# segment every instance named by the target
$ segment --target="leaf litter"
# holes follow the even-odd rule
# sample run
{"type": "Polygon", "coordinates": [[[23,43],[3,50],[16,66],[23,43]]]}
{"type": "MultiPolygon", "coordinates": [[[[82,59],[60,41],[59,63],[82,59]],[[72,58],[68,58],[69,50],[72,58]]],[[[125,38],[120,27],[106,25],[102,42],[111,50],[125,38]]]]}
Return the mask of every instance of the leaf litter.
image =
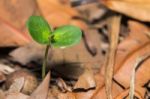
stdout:
{"type": "MultiPolygon", "coordinates": [[[[133,95],[140,99],[149,99],[150,95],[149,84],[150,86],[150,58],[143,59],[133,74],[133,68],[137,59],[145,55],[149,55],[150,51],[150,42],[149,35],[150,31],[149,18],[149,7],[150,3],[149,0],[135,0],[137,1],[129,0],[100,0],[95,3],[91,3],[82,5],[81,0],[78,1],[80,5],[72,7],[71,4],[74,0],[39,0],[35,1],[25,0],[27,1],[19,0],[2,0],[0,14],[0,30],[1,34],[0,39],[0,88],[0,99],[118,99],[129,98],[130,91],[132,90],[132,97],[129,99],[133,99],[133,95]],[[81,43],[75,46],[67,49],[58,50],[60,49],[50,49],[48,65],[47,70],[47,77],[42,82],[40,77],[41,67],[43,58],[44,48],[31,40],[26,29],[25,24],[26,20],[32,15],[42,15],[55,29],[56,27],[69,24],[79,26],[82,30],[84,34],[81,43]],[[10,75],[18,71],[21,71],[26,68],[37,80],[37,86],[31,91],[26,93],[23,90],[27,78],[19,73],[20,78],[18,78],[7,87],[6,83],[10,75]],[[107,68],[107,72],[105,71],[106,63],[111,60],[111,67],[107,68]],[[132,82],[132,88],[130,85],[131,77],[135,77],[134,85],[132,82]],[[113,19],[119,15],[122,19],[113,19]],[[110,19],[115,21],[111,25],[110,19]],[[2,62],[1,59],[7,60],[7,62],[2,62]],[[108,55],[113,58],[109,60],[108,55]],[[51,69],[51,76],[48,72],[51,69]],[[115,29],[110,30],[110,26],[115,29]],[[108,73],[112,75],[106,77],[108,73]],[[106,81],[110,81],[107,85],[106,81]],[[111,50],[113,54],[110,54],[111,50]],[[113,42],[115,42],[113,47],[113,42]]],[[[35,80],[31,79],[30,83],[35,80]]],[[[31,89],[30,85],[27,89],[31,89]]]]}

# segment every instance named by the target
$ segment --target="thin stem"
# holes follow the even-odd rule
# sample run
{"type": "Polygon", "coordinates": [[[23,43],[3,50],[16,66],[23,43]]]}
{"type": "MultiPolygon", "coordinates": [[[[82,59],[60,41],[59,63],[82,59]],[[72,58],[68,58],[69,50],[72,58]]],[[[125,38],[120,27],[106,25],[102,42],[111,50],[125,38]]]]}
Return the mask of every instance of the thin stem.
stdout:
{"type": "MultiPolygon", "coordinates": [[[[42,78],[43,80],[46,74],[46,69],[48,57],[49,48],[51,47],[51,38],[53,34],[53,32],[51,36],[50,34],[49,40],[49,44],[45,46],[47,47],[46,48],[43,62],[42,67],[42,78]]],[[[52,27],[51,30],[53,31],[52,27]]]]}
{"type": "Polygon", "coordinates": [[[46,68],[48,56],[48,52],[50,47],[49,43],[46,47],[44,58],[42,66],[42,78],[43,80],[46,74],[46,68]]]}

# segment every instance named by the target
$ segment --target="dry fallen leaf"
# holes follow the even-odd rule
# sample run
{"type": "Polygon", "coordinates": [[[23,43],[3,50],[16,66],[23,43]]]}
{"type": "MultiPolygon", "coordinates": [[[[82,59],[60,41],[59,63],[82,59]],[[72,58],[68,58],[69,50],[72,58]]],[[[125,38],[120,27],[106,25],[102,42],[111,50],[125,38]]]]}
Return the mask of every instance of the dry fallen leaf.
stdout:
{"type": "MultiPolygon", "coordinates": [[[[20,30],[24,28],[25,26],[25,24],[29,16],[31,16],[35,11],[35,2],[32,0],[1,0],[0,5],[0,19],[4,20],[5,21],[12,25],[16,28],[20,29],[20,30]]],[[[1,27],[0,27],[1,30],[3,28],[1,27]]],[[[5,33],[0,33],[3,34],[5,33]]],[[[13,35],[12,33],[11,35],[13,35]]]]}
{"type": "MultiPolygon", "coordinates": [[[[129,89],[125,90],[120,94],[113,99],[122,99],[126,98],[127,99],[131,99],[128,97],[129,93],[129,89]]],[[[135,97],[138,99],[143,99],[143,98],[139,92],[135,90],[135,97]]]]}
{"type": "Polygon", "coordinates": [[[149,32],[148,26],[147,28],[144,24],[134,21],[129,21],[128,23],[130,31],[129,34],[118,46],[117,52],[115,65],[114,70],[115,71],[119,69],[123,61],[124,62],[126,58],[127,57],[132,53],[142,46],[144,44],[149,41],[149,38],[144,34],[148,32],[149,32]]]}
{"type": "Polygon", "coordinates": [[[72,17],[79,16],[80,16],[78,12],[74,9],[67,5],[62,4],[59,0],[37,0],[38,5],[40,9],[42,15],[48,20],[49,24],[50,24],[55,27],[57,27],[63,25],[69,24],[72,17]]]}
{"type": "Polygon", "coordinates": [[[71,92],[73,90],[68,86],[67,85],[63,79],[59,78],[58,78],[56,82],[59,88],[62,92],[67,92],[67,91],[71,92]]]}
{"type": "Polygon", "coordinates": [[[49,86],[50,78],[50,71],[46,76],[43,81],[31,95],[28,99],[47,99],[49,86]]]}
{"type": "Polygon", "coordinates": [[[94,89],[89,90],[82,92],[78,92],[74,94],[76,94],[76,98],[79,99],[96,99],[91,97],[94,96],[95,96],[95,92],[98,90],[100,90],[98,89],[104,86],[104,77],[102,75],[96,74],[94,76],[96,83],[96,88],[94,89]]]}
{"type": "MultiPolygon", "coordinates": [[[[41,63],[42,65],[42,61],[44,57],[43,55],[45,47],[41,45],[34,42],[30,43],[26,45],[15,49],[8,54],[10,55],[12,60],[19,63],[23,65],[27,65],[25,64],[32,62],[30,61],[38,62],[39,64],[41,63]]],[[[51,54],[50,52],[49,55],[49,59],[50,61],[51,54]]]]}
{"type": "Polygon", "coordinates": [[[106,6],[112,10],[116,11],[120,13],[122,13],[128,16],[139,20],[142,21],[150,22],[150,12],[149,14],[150,10],[150,0],[101,0],[103,1],[99,0],[101,2],[106,6]]]}
{"type": "Polygon", "coordinates": [[[34,91],[37,86],[38,82],[36,77],[30,72],[28,70],[22,69],[20,70],[18,70],[8,75],[5,83],[7,89],[11,87],[12,85],[12,89],[9,90],[12,91],[10,90],[15,91],[19,90],[18,91],[20,90],[22,93],[26,94],[30,94],[34,91]],[[18,82],[17,78],[18,80],[20,78],[24,78],[24,82],[19,80],[18,82]],[[17,84],[20,83],[19,85],[17,84]],[[17,82],[15,81],[17,80],[17,82]]]}
{"type": "MultiPolygon", "coordinates": [[[[92,99],[104,99],[108,99],[106,93],[106,92],[105,88],[106,90],[105,86],[104,86],[100,88],[97,93],[93,95],[92,99]],[[101,97],[102,98],[100,98],[100,97],[101,97]]],[[[113,99],[115,98],[113,97],[116,97],[118,95],[122,92],[123,92],[123,88],[120,87],[117,83],[113,82],[112,85],[112,90],[111,88],[112,92],[112,95],[113,99]]],[[[120,99],[122,99],[121,97],[120,99]]]]}
{"type": "Polygon", "coordinates": [[[0,72],[2,72],[4,74],[9,74],[15,71],[16,70],[8,65],[2,64],[0,64],[0,72]]]}
{"type": "Polygon", "coordinates": [[[5,99],[6,98],[5,95],[4,91],[2,90],[0,90],[0,99],[5,99]]]}
{"type": "Polygon", "coordinates": [[[8,91],[9,93],[14,92],[20,92],[23,87],[25,80],[24,82],[24,77],[19,78],[15,79],[15,80],[10,87],[8,91]]]}
{"type": "Polygon", "coordinates": [[[4,21],[0,20],[0,35],[1,33],[0,40],[0,47],[4,47],[15,46],[19,46],[24,45],[28,43],[29,43],[29,39],[24,35],[21,33],[22,32],[18,30],[4,21]]]}
{"type": "MultiPolygon", "coordinates": [[[[131,75],[132,68],[134,65],[134,63],[137,57],[140,57],[149,53],[150,53],[150,42],[148,42],[146,43],[134,52],[127,56],[126,59],[121,65],[120,69],[117,69],[119,70],[115,73],[114,78],[117,81],[126,88],[130,87],[129,86],[130,79],[131,75]]],[[[150,77],[149,69],[148,68],[146,64],[149,64],[150,61],[148,60],[147,59],[147,63],[141,65],[136,73],[137,77],[136,80],[138,84],[141,84],[141,86],[145,83],[150,79],[149,77],[150,77]],[[144,72],[142,73],[140,69],[144,69],[142,71],[144,72]],[[145,68],[147,67],[147,69],[145,68]]]]}
{"type": "Polygon", "coordinates": [[[75,93],[66,92],[68,93],[62,93],[58,94],[58,99],[76,99],[75,95],[73,94],[75,93]]]}
{"type": "Polygon", "coordinates": [[[93,88],[97,87],[96,86],[96,83],[94,77],[94,76],[91,70],[87,69],[85,69],[84,73],[80,76],[77,82],[74,87],[74,90],[80,89],[87,90],[93,88]]]}
{"type": "Polygon", "coordinates": [[[0,71],[0,83],[4,82],[6,80],[6,76],[4,75],[5,74],[0,71]]]}
{"type": "Polygon", "coordinates": [[[5,99],[26,99],[30,96],[17,92],[15,93],[9,93],[7,94],[5,99]]]}
{"type": "MultiPolygon", "coordinates": [[[[119,84],[120,84],[126,88],[129,88],[130,76],[129,76],[131,72],[130,73],[131,68],[128,67],[131,66],[131,67],[135,64],[132,64],[133,60],[135,61],[136,58],[149,53],[150,48],[149,44],[149,39],[146,35],[145,33],[149,31],[147,27],[140,23],[134,21],[130,21],[129,23],[130,29],[131,30],[128,37],[123,40],[119,45],[117,51],[116,61],[115,64],[115,81],[119,82],[119,84]],[[123,71],[118,71],[120,68],[125,68],[121,70],[123,71]],[[119,78],[123,80],[123,81],[120,82],[119,78]],[[126,65],[123,65],[123,64],[125,61],[126,65]],[[116,73],[122,74],[124,75],[119,75],[116,73]],[[132,60],[129,58],[132,57],[132,60]],[[117,75],[119,76],[116,77],[116,75],[117,75]],[[126,67],[126,71],[125,69],[126,67]]],[[[136,83],[135,87],[142,86],[144,86],[145,82],[146,84],[150,78],[149,73],[148,65],[150,61],[147,59],[140,67],[137,71],[136,76],[136,83]]],[[[101,74],[104,74],[104,66],[101,71],[101,74]]],[[[97,96],[98,97],[99,97],[98,93],[97,96]]],[[[96,97],[92,98],[95,99],[95,98],[96,97]]],[[[118,99],[120,99],[119,97],[118,99]]],[[[142,95],[143,97],[143,94],[142,95]]]]}

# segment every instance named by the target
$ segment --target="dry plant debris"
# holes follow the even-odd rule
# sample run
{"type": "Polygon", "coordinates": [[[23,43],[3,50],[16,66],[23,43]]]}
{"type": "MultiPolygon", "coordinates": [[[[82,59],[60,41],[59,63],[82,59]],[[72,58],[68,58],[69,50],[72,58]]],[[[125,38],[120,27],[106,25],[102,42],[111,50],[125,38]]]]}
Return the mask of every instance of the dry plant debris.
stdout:
{"type": "Polygon", "coordinates": [[[135,99],[133,98],[142,99],[150,99],[150,35],[150,0],[91,0],[75,0],[78,2],[78,6],[72,6],[72,2],[76,2],[72,0],[5,0],[1,0],[0,5],[0,77],[0,99],[135,99]],[[81,28],[83,32],[83,37],[81,43],[75,46],[67,49],[50,49],[48,57],[47,75],[43,81],[40,77],[42,60],[43,60],[44,47],[37,44],[30,38],[25,24],[27,20],[32,15],[37,15],[42,16],[55,28],[64,25],[69,24],[77,26],[81,28]],[[140,58],[142,58],[139,63],[135,61],[140,58]]]}

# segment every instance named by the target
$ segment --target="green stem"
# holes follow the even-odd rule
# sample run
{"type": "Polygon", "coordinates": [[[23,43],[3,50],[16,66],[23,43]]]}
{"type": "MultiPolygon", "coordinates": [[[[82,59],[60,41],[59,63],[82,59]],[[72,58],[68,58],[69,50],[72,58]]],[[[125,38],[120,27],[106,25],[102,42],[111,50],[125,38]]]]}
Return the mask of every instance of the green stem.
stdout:
{"type": "Polygon", "coordinates": [[[42,68],[42,78],[43,80],[46,74],[46,68],[48,56],[48,52],[50,47],[49,43],[46,47],[44,58],[42,68]]]}

